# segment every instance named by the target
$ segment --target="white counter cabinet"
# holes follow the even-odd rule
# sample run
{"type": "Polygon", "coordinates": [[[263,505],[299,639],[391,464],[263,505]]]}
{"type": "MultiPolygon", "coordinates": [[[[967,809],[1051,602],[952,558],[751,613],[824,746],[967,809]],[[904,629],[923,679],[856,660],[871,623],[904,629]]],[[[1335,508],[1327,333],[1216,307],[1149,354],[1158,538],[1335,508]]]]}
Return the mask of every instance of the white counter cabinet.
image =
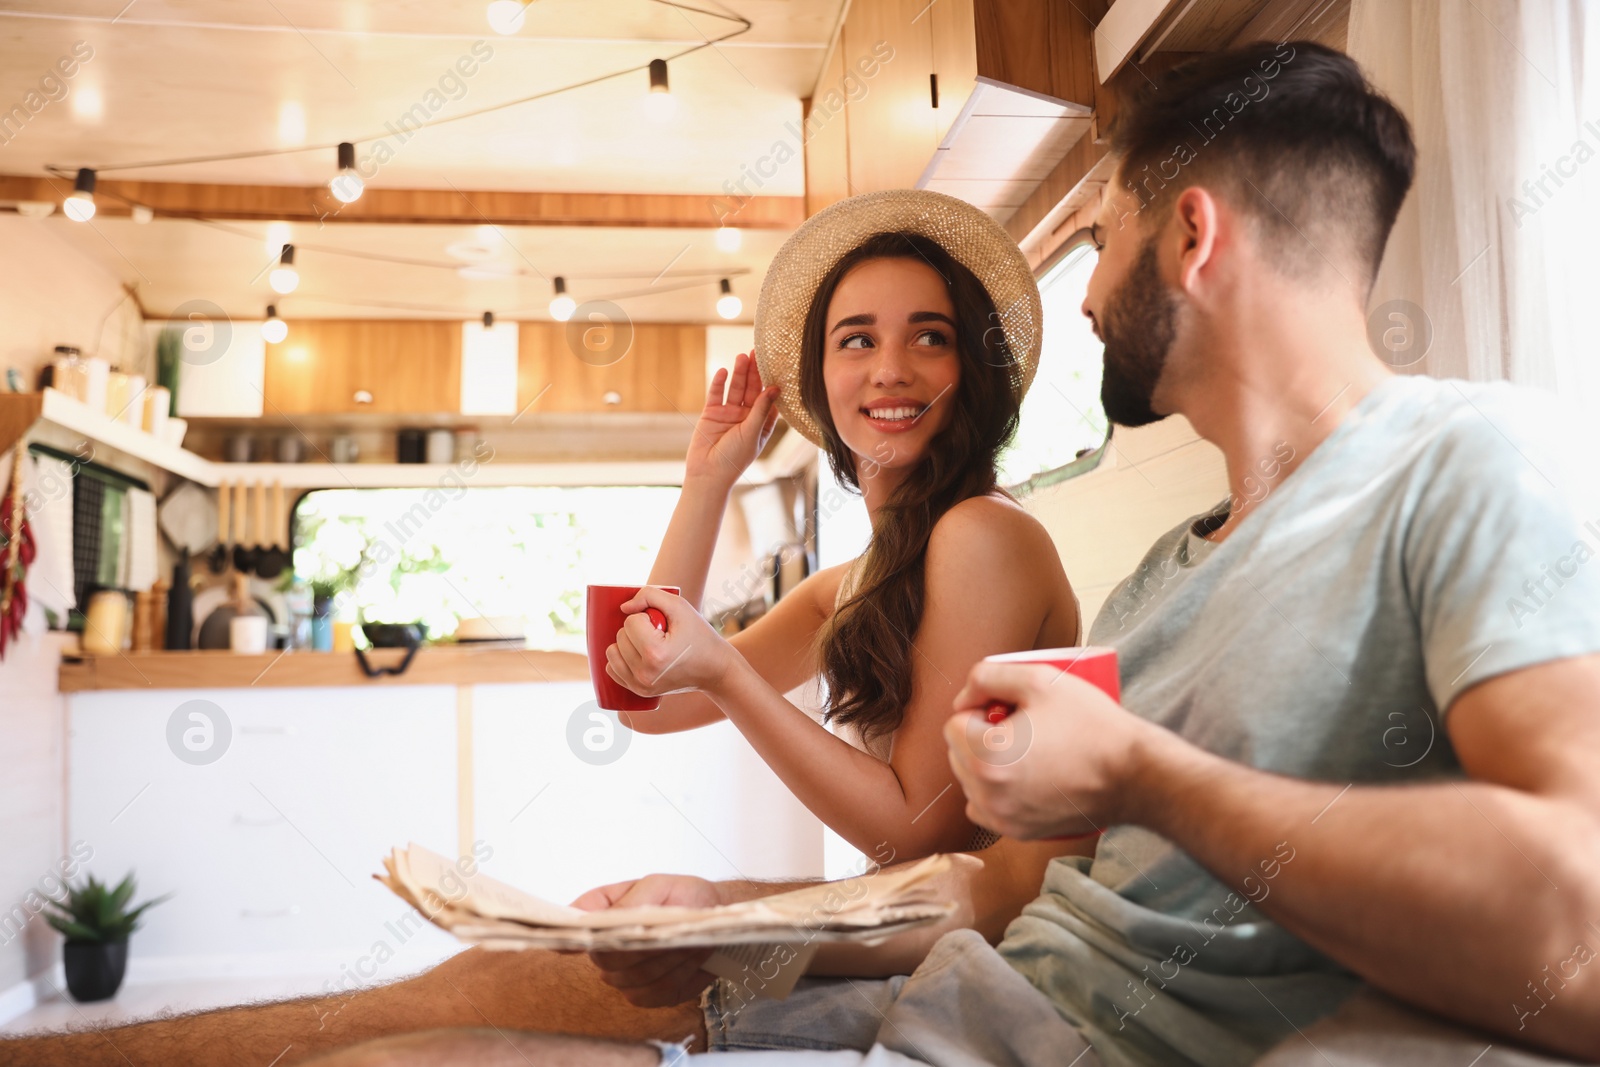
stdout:
{"type": "Polygon", "coordinates": [[[728,724],[669,736],[629,735],[619,758],[600,764],[584,739],[593,697],[585,683],[335,686],[312,688],[105,690],[69,694],[68,838],[94,849],[85,869],[108,881],[136,871],[140,898],[171,892],[172,899],[151,910],[133,942],[129,981],[234,974],[305,975],[307,990],[399,977],[454,951],[457,943],[432,928],[418,930],[409,908],[371,878],[390,847],[413,841],[449,855],[476,845],[488,873],[562,903],[593,886],[656,871],[690,872],[712,878],[816,876],[822,869],[822,829],[728,724]],[[194,761],[224,746],[214,762],[194,761]]]}

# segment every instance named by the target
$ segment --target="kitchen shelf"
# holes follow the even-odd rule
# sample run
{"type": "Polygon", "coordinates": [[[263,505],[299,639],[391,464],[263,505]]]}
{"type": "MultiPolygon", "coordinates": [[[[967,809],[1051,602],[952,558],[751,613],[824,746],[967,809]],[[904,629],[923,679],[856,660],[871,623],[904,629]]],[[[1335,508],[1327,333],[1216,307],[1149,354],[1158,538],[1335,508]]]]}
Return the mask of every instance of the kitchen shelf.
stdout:
{"type": "MultiPolygon", "coordinates": [[[[221,689],[228,688],[426,685],[590,681],[586,656],[573,652],[447,644],[419,649],[404,675],[369,678],[362,672],[353,653],[322,653],[306,651],[243,654],[224,651],[147,651],[64,659],[59,670],[60,692],[144,689],[221,689]]],[[[366,656],[373,667],[396,667],[403,658],[405,649],[370,649],[366,656]]]]}
{"type": "Polygon", "coordinates": [[[8,450],[37,422],[46,422],[83,436],[91,441],[205,486],[215,486],[219,480],[212,463],[193,453],[160,440],[150,433],[109,417],[81,402],[56,390],[47,388],[38,393],[0,395],[0,451],[8,450]]]}
{"type": "Polygon", "coordinates": [[[462,485],[491,487],[523,486],[682,485],[685,465],[680,461],[624,462],[595,462],[576,461],[536,463],[480,463],[468,474],[460,463],[442,464],[357,463],[353,464],[311,463],[210,463],[215,479],[236,483],[279,482],[287,489],[360,488],[447,488],[453,490],[462,485]]]}
{"type": "MultiPolygon", "coordinates": [[[[574,486],[681,485],[685,474],[682,460],[612,461],[481,462],[468,473],[461,464],[335,463],[230,463],[208,460],[188,450],[162,442],[151,434],[102,415],[81,402],[50,388],[34,394],[0,394],[0,452],[6,451],[39,422],[48,423],[209,488],[228,483],[280,482],[287,489],[359,488],[458,488],[458,484],[490,487],[513,486],[574,486]]],[[[813,459],[816,451],[795,434],[782,434],[768,448],[768,454],[745,471],[740,484],[761,484],[794,472],[813,459]]]]}

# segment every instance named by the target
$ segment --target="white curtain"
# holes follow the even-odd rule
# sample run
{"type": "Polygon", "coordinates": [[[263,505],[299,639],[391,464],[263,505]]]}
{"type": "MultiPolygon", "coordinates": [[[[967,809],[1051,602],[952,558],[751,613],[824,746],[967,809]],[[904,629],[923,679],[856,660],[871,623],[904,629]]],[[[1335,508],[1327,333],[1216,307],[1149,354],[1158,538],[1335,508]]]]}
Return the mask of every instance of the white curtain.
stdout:
{"type": "Polygon", "coordinates": [[[1402,300],[1420,309],[1433,336],[1426,356],[1404,370],[1480,380],[1501,378],[1556,390],[1563,398],[1592,412],[1600,405],[1600,100],[1600,0],[1353,0],[1348,51],[1410,119],[1419,150],[1418,176],[1388,248],[1371,307],[1402,300]]]}

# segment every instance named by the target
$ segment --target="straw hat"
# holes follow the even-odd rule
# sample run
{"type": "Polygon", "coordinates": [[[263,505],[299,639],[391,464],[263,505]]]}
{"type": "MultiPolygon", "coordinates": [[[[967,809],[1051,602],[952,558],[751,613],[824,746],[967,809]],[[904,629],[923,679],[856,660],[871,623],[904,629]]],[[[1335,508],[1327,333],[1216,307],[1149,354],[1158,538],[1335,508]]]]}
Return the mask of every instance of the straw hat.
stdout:
{"type": "Polygon", "coordinates": [[[764,384],[781,386],[778,407],[785,421],[812,443],[823,446],[821,427],[800,402],[800,367],[804,321],[818,287],[839,259],[876,233],[905,231],[932,238],[978,278],[993,301],[1004,336],[1015,362],[1008,368],[1020,397],[1030,386],[1040,358],[1042,309],[1038,288],[1029,265],[1012,238],[988,214],[957,198],[925,190],[889,190],[859,195],[830,205],[805,222],[782,246],[767,271],[754,318],[754,352],[764,384]]]}

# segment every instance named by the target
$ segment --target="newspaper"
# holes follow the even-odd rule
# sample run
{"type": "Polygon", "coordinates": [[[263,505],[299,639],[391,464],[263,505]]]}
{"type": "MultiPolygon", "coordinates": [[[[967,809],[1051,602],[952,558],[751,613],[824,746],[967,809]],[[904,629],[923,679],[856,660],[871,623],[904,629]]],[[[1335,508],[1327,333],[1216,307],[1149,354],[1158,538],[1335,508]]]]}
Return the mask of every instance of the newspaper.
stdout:
{"type": "Polygon", "coordinates": [[[956,905],[935,895],[935,877],[950,869],[949,857],[936,854],[900,870],[883,871],[732,904],[711,907],[647,906],[586,911],[545,901],[483,874],[471,860],[454,861],[413,843],[406,848],[392,850],[375,878],[437,925],[465,943],[496,949],[600,950],[605,951],[717,947],[703,969],[734,982],[758,973],[756,992],[769,997],[785,997],[821,943],[844,941],[868,944],[947,917],[956,905]]]}

